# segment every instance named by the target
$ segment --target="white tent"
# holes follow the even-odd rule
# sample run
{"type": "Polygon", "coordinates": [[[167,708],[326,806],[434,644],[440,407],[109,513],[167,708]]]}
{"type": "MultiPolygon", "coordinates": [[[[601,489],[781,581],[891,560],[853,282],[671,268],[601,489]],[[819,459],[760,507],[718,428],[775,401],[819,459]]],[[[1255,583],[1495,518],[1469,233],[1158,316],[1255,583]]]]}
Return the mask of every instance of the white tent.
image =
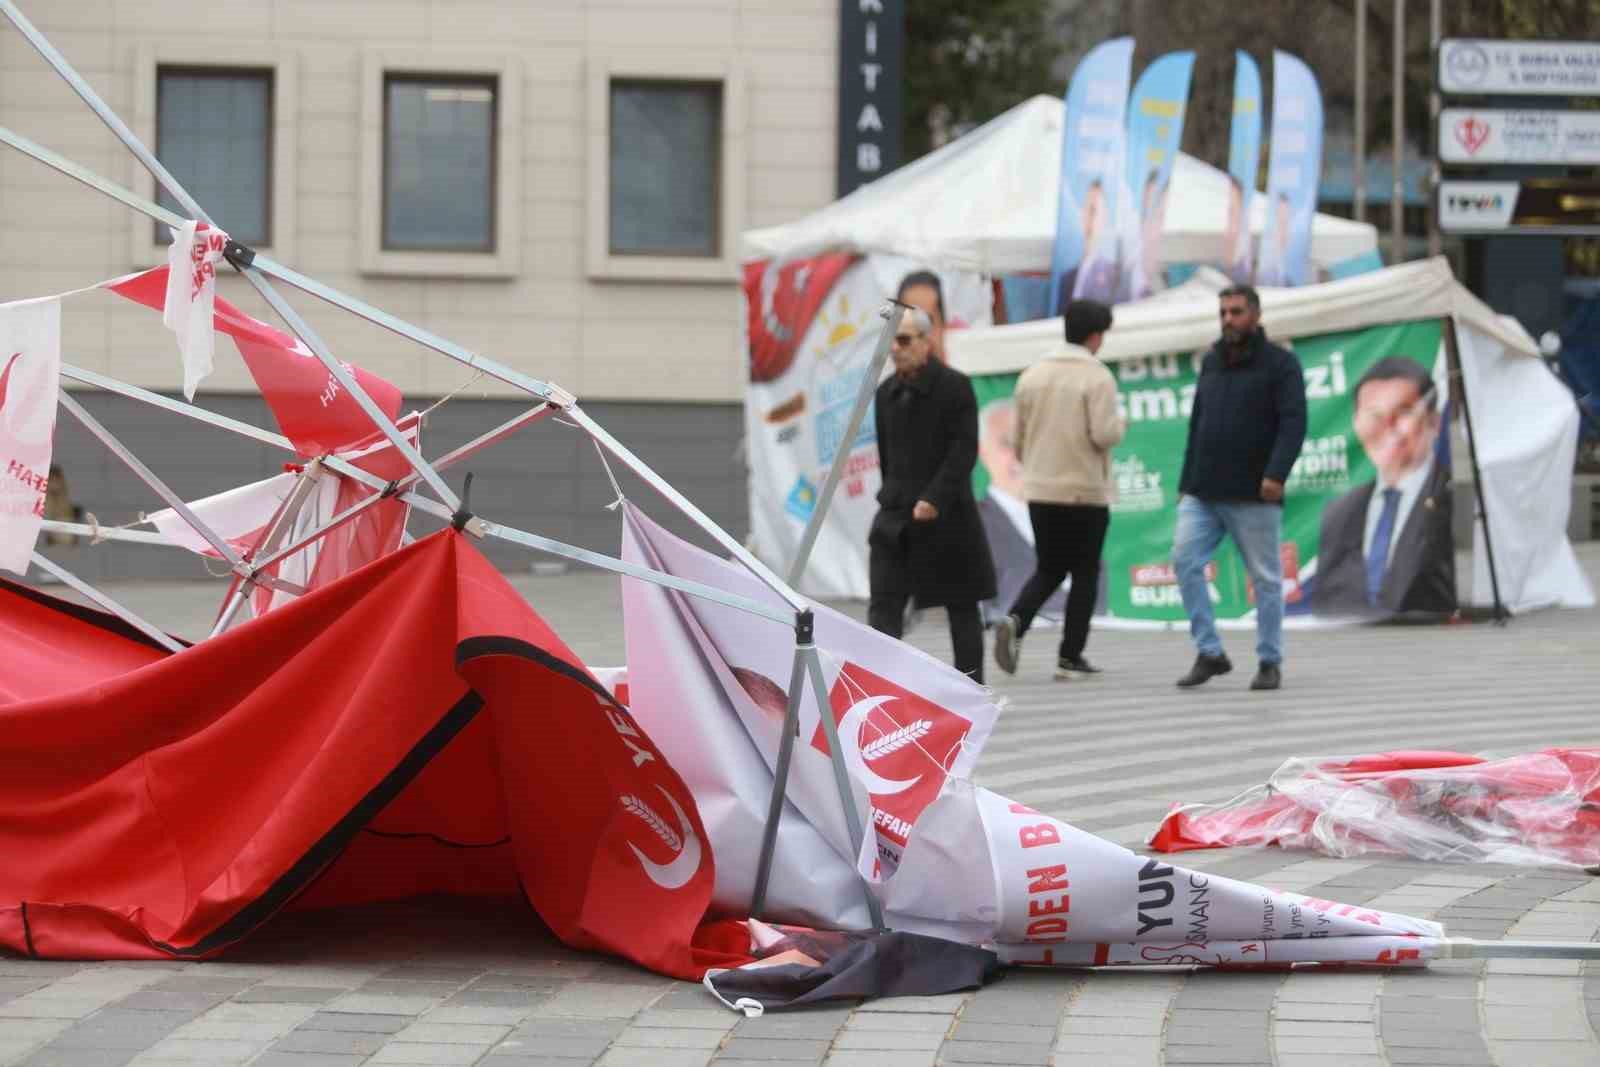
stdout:
{"type": "MultiPolygon", "coordinates": [[[[1339,333],[1387,323],[1450,318],[1455,325],[1502,602],[1514,612],[1549,606],[1594,606],[1594,596],[1565,536],[1579,417],[1569,392],[1541,362],[1535,342],[1519,324],[1492,311],[1454,278],[1446,260],[1440,257],[1317,285],[1261,291],[1264,328],[1277,340],[1339,333]]],[[[1211,274],[1157,299],[1117,307],[1114,326],[1099,354],[1109,361],[1200,350],[1214,342],[1218,332],[1215,297],[1204,290],[1211,274]]],[[[1053,348],[1063,335],[1061,319],[950,332],[946,343],[951,364],[971,375],[1016,373],[1053,348]]],[[[1475,527],[1473,603],[1492,603],[1481,523],[1475,527]]]]}
{"type": "MultiPolygon", "coordinates": [[[[935,268],[989,274],[1049,270],[1056,229],[1063,105],[1059,99],[1041,95],[1025,101],[958,140],[806,217],[787,224],[745,232],[741,249],[743,260],[801,258],[822,252],[844,250],[905,256],[935,268]]],[[[1178,156],[1166,208],[1163,248],[1166,263],[1199,263],[1219,260],[1226,209],[1228,175],[1190,156],[1178,156]]],[[[1314,218],[1311,255],[1321,272],[1376,251],[1377,233],[1372,225],[1320,214],[1314,218]]],[[[1251,210],[1251,232],[1258,240],[1264,225],[1264,198],[1256,197],[1251,210]]]]}

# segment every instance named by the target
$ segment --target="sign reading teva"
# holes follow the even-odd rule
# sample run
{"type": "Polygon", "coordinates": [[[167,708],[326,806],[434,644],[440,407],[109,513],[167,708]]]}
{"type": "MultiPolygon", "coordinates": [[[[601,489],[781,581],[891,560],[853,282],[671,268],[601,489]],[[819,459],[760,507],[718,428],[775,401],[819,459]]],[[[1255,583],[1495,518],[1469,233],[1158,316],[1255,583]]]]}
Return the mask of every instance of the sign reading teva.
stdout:
{"type": "Polygon", "coordinates": [[[1563,165],[1600,165],[1600,112],[1447,108],[1440,112],[1437,135],[1440,157],[1446,163],[1517,163],[1563,165]]]}
{"type": "Polygon", "coordinates": [[[1438,193],[1438,216],[1440,228],[1447,232],[1497,231],[1510,227],[1521,184],[1516,181],[1446,181],[1440,182],[1438,193]]]}
{"type": "Polygon", "coordinates": [[[895,169],[900,163],[903,88],[905,0],[841,0],[837,176],[837,195],[841,197],[895,169]]]}
{"type": "Polygon", "coordinates": [[[1487,40],[1483,39],[1445,39],[1440,42],[1438,58],[1438,81],[1440,90],[1447,93],[1530,94],[1575,96],[1600,95],[1600,42],[1487,40]]]}

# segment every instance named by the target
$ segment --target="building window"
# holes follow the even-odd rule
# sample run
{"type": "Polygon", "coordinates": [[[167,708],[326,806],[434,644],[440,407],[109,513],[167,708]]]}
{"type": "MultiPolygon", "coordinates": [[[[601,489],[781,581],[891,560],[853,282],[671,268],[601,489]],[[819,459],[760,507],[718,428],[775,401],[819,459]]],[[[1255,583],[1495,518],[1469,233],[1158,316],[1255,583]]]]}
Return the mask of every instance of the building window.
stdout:
{"type": "Polygon", "coordinates": [[[495,252],[497,79],[386,73],[384,83],[382,248],[386,250],[441,252],[495,252]]]}
{"type": "Polygon", "coordinates": [[[716,257],[721,254],[720,189],[723,90],[721,83],[621,79],[610,82],[609,117],[609,247],[611,254],[716,257]]]}
{"type": "MultiPolygon", "coordinates": [[[[257,246],[272,244],[273,136],[274,73],[269,69],[213,68],[162,65],[157,70],[156,141],[158,159],[220,227],[241,243],[257,246]]],[[[159,204],[187,218],[188,212],[163,189],[159,191],[159,204]]],[[[154,237],[159,244],[171,240],[166,227],[157,223],[154,237]]]]}

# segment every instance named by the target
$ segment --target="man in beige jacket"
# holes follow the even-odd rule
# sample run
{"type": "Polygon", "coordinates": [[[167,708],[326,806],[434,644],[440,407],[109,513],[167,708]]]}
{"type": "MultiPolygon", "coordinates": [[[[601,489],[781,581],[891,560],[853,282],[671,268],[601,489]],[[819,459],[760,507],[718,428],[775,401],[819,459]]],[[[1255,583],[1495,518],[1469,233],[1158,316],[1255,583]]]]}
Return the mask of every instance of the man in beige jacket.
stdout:
{"type": "Polygon", "coordinates": [[[1066,344],[1022,373],[1014,391],[1017,451],[1023,467],[1023,483],[1033,530],[1036,567],[1006,617],[996,627],[995,658],[1002,670],[1014,675],[1021,641],[1041,606],[1067,577],[1071,577],[1055,676],[1059,681],[1100,672],[1084,658],[1112,500],[1111,451],[1123,438],[1126,422],[1118,410],[1116,383],[1110,371],[1095,357],[1113,320],[1109,306],[1081,299],[1068,305],[1064,317],[1066,344]]]}

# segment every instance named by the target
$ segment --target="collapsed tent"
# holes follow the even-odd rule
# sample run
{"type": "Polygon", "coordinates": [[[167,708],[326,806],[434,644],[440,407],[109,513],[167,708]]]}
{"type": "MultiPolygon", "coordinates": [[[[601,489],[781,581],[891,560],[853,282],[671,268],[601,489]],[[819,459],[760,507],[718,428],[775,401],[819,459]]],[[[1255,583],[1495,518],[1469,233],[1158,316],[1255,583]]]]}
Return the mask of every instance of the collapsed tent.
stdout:
{"type": "Polygon", "coordinates": [[[1492,760],[1462,753],[1421,751],[1286,760],[1267,782],[1221,804],[1176,804],[1151,839],[1151,848],[1165,852],[1224,847],[1274,845],[1285,848],[1305,848],[1342,858],[1373,854],[1396,854],[1440,862],[1597,867],[1600,859],[1600,750],[1554,748],[1492,760]]]}

